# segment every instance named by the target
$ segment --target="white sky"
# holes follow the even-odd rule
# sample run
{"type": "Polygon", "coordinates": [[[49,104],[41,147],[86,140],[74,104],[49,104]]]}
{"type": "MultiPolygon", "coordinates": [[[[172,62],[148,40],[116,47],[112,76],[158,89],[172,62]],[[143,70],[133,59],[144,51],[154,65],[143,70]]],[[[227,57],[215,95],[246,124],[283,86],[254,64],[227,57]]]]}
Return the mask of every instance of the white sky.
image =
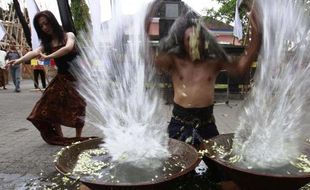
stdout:
{"type": "Polygon", "coordinates": [[[206,8],[213,8],[217,10],[220,6],[218,3],[213,0],[181,0],[184,2],[194,9],[196,11],[202,15],[204,15],[202,10],[206,8]]]}
{"type": "MultiPolygon", "coordinates": [[[[208,8],[214,7],[215,9],[219,8],[219,5],[213,0],[182,0],[196,11],[202,15],[204,15],[203,13],[203,9],[208,8]]],[[[46,9],[50,10],[55,13],[56,11],[57,13],[57,0],[36,0],[40,9],[42,10],[46,9]]],[[[140,2],[136,0],[122,0],[122,5],[124,14],[129,14],[134,12],[138,6],[139,5],[136,4],[140,2]]],[[[107,10],[109,6],[109,1],[111,0],[101,0],[103,2],[101,3],[102,9],[102,20],[106,20],[109,14],[110,10],[107,10]]],[[[0,0],[0,7],[5,8],[7,8],[7,4],[8,2],[12,2],[12,0],[0,0]]],[[[23,7],[26,1],[27,0],[19,0],[20,5],[23,7]]],[[[55,14],[56,18],[60,20],[59,14],[55,14]]],[[[99,1],[100,0],[95,0],[95,1],[99,1]]],[[[145,0],[148,1],[150,0],[145,0]]]]}

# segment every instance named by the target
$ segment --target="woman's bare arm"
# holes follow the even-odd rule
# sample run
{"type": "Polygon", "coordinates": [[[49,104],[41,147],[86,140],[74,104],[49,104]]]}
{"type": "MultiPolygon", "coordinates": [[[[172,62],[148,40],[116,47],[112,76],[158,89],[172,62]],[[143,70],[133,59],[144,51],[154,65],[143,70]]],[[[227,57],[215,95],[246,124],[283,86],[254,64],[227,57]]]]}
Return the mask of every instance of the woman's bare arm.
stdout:
{"type": "Polygon", "coordinates": [[[65,35],[67,35],[67,40],[65,46],[52,53],[48,55],[46,55],[41,53],[41,57],[42,59],[46,59],[57,58],[65,55],[71,52],[73,49],[75,45],[75,35],[71,32],[69,32],[65,35]]]}
{"type": "Polygon", "coordinates": [[[30,60],[40,55],[41,51],[42,51],[42,47],[40,47],[36,49],[28,52],[23,56],[18,59],[9,61],[7,64],[7,65],[11,64],[13,65],[22,63],[30,60]]]}

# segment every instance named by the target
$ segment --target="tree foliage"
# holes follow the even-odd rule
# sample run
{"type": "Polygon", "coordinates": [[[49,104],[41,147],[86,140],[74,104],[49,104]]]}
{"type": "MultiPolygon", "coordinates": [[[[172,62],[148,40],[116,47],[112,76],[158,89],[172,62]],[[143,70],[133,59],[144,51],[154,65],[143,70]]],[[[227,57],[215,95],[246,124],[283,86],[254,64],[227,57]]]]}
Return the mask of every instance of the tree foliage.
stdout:
{"type": "MultiPolygon", "coordinates": [[[[212,8],[210,9],[205,9],[206,17],[209,17],[214,19],[219,20],[227,24],[229,24],[233,23],[235,16],[235,14],[236,0],[213,0],[217,2],[222,6],[216,11],[216,10],[212,8]]],[[[246,6],[244,2],[239,9],[240,18],[243,25],[247,24],[248,21],[246,15],[246,6]]]]}
{"type": "Polygon", "coordinates": [[[82,30],[87,32],[89,31],[88,26],[89,21],[90,23],[90,18],[89,9],[85,1],[86,0],[71,0],[71,10],[75,27],[77,31],[78,31],[82,30]]]}
{"type": "MultiPolygon", "coordinates": [[[[219,9],[217,10],[213,9],[215,8],[205,9],[204,11],[206,14],[206,20],[211,19],[219,20],[225,23],[230,25],[234,22],[235,18],[235,14],[236,2],[238,0],[213,0],[215,1],[221,5],[219,9]]],[[[245,38],[247,37],[248,29],[248,19],[246,15],[247,7],[245,3],[242,3],[239,9],[239,14],[243,28],[243,37],[245,38]]],[[[249,3],[249,0],[246,0],[247,3],[249,3]]],[[[246,42],[243,40],[241,40],[242,43],[242,41],[246,42]]]]}
{"type": "MultiPolygon", "coordinates": [[[[206,13],[206,17],[214,19],[219,20],[227,24],[232,24],[235,18],[235,9],[237,0],[213,0],[221,5],[219,9],[218,10],[212,9],[214,8],[209,9],[205,9],[204,12],[206,13]]],[[[243,31],[245,38],[246,36],[248,27],[248,19],[246,15],[247,9],[247,5],[245,4],[252,4],[250,3],[254,0],[243,0],[243,2],[240,7],[239,10],[240,18],[243,26],[243,31]]],[[[310,0],[296,0],[295,1],[300,3],[300,1],[302,1],[302,2],[305,7],[305,9],[308,13],[310,16],[310,0]]]]}
{"type": "Polygon", "coordinates": [[[214,0],[216,1],[222,6],[216,11],[214,8],[206,9],[203,11],[205,12],[207,17],[210,17],[214,19],[219,20],[228,24],[232,22],[234,18],[235,9],[236,1],[237,0],[214,0]]]}
{"type": "MultiPolygon", "coordinates": [[[[209,17],[214,19],[219,20],[228,24],[230,24],[234,21],[235,13],[236,1],[238,0],[212,0],[220,4],[221,6],[216,12],[216,10],[212,8],[210,9],[204,9],[205,14],[206,12],[206,17],[209,17]]],[[[246,4],[251,4],[251,1],[253,0],[243,0],[243,2],[240,8],[239,7],[240,18],[243,25],[246,25],[248,22],[248,20],[246,16],[246,4]]],[[[304,4],[307,11],[310,12],[310,0],[302,0],[304,4]]],[[[295,0],[296,2],[301,0],[295,0]]]]}

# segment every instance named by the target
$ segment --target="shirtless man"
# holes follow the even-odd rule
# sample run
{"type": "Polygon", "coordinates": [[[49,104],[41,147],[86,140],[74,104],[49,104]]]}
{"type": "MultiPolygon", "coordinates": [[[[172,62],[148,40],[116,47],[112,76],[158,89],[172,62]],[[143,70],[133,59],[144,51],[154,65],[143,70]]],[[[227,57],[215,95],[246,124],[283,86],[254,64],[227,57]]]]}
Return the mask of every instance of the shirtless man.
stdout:
{"type": "Polygon", "coordinates": [[[177,19],[171,28],[167,37],[161,41],[159,53],[155,61],[156,68],[160,71],[171,75],[174,89],[174,102],[173,115],[168,127],[169,137],[177,139],[193,145],[198,149],[202,140],[211,138],[219,134],[215,122],[213,115],[214,91],[215,81],[221,70],[226,70],[231,76],[241,76],[249,71],[251,64],[256,60],[261,44],[261,33],[259,25],[257,21],[255,11],[252,11],[249,17],[251,26],[251,40],[243,55],[233,59],[228,57],[207,31],[202,23],[198,23],[191,13],[177,19]]]}

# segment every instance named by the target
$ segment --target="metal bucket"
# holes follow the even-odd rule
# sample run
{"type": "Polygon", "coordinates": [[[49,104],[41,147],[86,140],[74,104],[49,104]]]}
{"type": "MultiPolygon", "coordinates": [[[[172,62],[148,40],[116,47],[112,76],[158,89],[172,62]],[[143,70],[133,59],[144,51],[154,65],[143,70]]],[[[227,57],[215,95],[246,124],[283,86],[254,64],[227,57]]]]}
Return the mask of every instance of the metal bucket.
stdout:
{"type": "Polygon", "coordinates": [[[305,185],[310,182],[310,173],[300,173],[296,175],[286,173],[280,174],[270,174],[261,172],[254,169],[248,169],[242,168],[231,163],[226,162],[220,158],[218,154],[212,147],[215,142],[218,146],[222,146],[226,150],[230,150],[232,146],[233,138],[233,134],[224,134],[215,137],[207,141],[204,145],[204,149],[208,149],[208,153],[205,156],[206,162],[217,165],[218,167],[234,181],[244,190],[273,190],[277,189],[286,190],[297,190],[305,185]]]}
{"type": "Polygon", "coordinates": [[[91,189],[114,190],[147,190],[145,189],[152,190],[171,190],[171,186],[174,180],[178,180],[182,177],[186,176],[186,174],[194,169],[198,164],[200,160],[198,157],[198,154],[195,148],[183,142],[173,139],[169,139],[169,151],[175,155],[178,155],[180,159],[185,164],[186,168],[182,171],[178,173],[172,175],[168,177],[162,178],[159,177],[156,181],[142,181],[138,183],[114,183],[103,181],[94,181],[83,179],[84,178],[79,179],[79,176],[73,175],[72,172],[77,162],[80,153],[85,150],[99,148],[100,144],[104,143],[102,139],[94,139],[86,141],[71,146],[68,148],[64,149],[57,159],[56,162],[56,169],[61,173],[72,179],[78,180],[85,185],[91,189]]]}

